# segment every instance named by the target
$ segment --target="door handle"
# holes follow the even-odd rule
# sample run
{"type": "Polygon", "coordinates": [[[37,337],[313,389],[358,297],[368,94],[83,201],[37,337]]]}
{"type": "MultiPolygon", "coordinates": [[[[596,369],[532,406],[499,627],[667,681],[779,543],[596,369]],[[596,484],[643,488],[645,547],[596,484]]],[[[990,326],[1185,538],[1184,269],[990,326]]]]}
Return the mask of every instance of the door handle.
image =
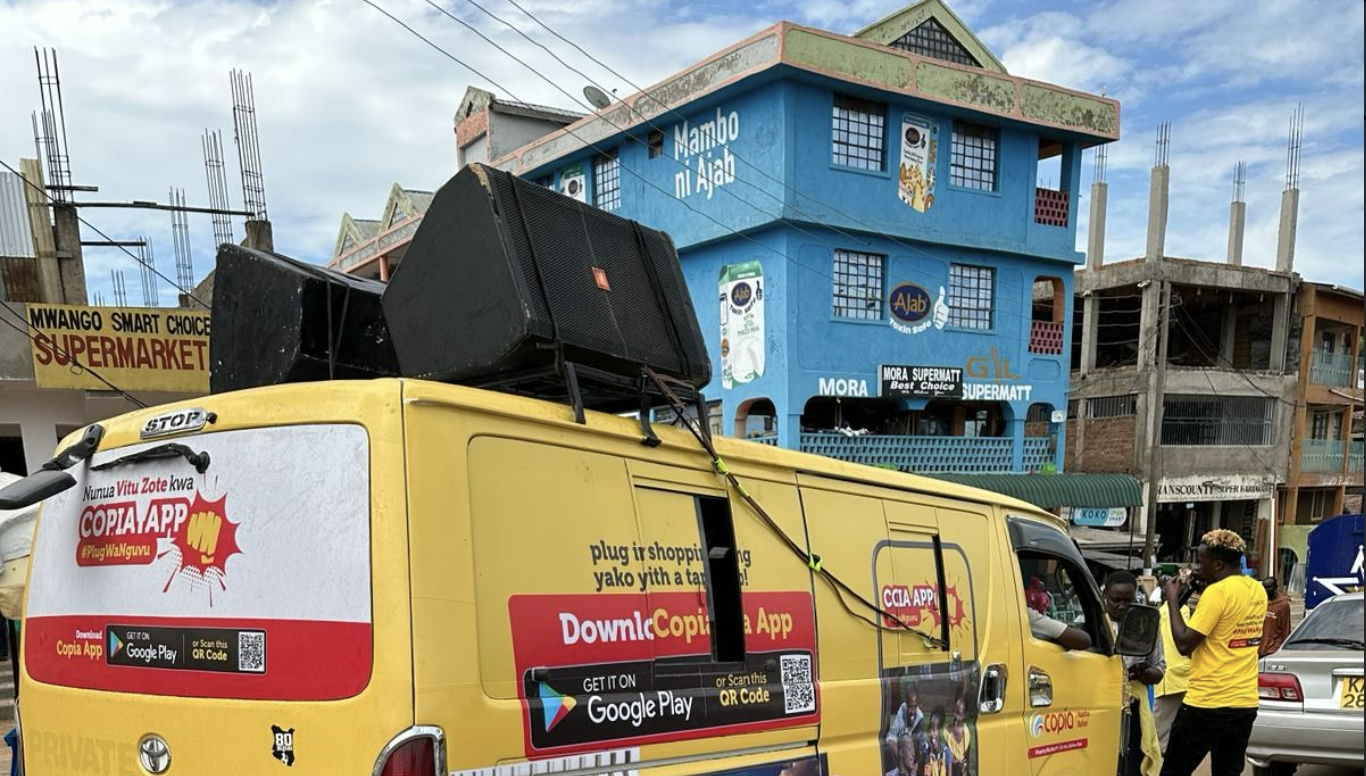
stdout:
{"type": "Polygon", "coordinates": [[[1053,701],[1053,688],[1050,676],[1045,671],[1031,665],[1028,676],[1029,693],[1031,707],[1043,707],[1050,706],[1053,701]]]}
{"type": "Polygon", "coordinates": [[[979,700],[979,714],[995,714],[1001,712],[1004,707],[1005,694],[1007,682],[1007,670],[1005,664],[990,664],[984,670],[979,700]]]}

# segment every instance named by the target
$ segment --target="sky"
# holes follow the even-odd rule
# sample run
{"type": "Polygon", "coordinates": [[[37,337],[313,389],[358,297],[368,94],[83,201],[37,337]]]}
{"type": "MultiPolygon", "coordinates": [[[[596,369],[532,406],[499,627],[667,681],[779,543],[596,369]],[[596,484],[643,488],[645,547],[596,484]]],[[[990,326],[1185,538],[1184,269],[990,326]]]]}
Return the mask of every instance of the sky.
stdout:
{"type": "MultiPolygon", "coordinates": [[[[568,97],[422,0],[373,0],[502,86],[495,87],[416,39],[361,0],[264,1],[260,0],[0,0],[0,157],[13,166],[35,154],[30,114],[39,104],[33,48],[50,47],[59,53],[73,182],[101,187],[88,197],[105,201],[167,200],[169,187],[182,187],[191,205],[208,204],[200,137],[205,128],[224,130],[232,206],[243,205],[232,128],[229,70],[239,68],[253,76],[267,201],[278,252],[317,262],[330,258],[343,211],[359,218],[379,218],[392,183],[432,191],[455,172],[454,114],[468,84],[526,101],[579,109],[568,97]]],[[[1122,104],[1122,140],[1109,146],[1106,261],[1138,257],[1144,253],[1148,183],[1157,125],[1171,122],[1171,199],[1167,255],[1223,261],[1234,165],[1247,162],[1245,264],[1274,266],[1288,124],[1297,104],[1305,115],[1296,270],[1310,280],[1363,288],[1364,101],[1363,4],[1358,0],[1316,0],[1311,4],[1263,0],[947,0],[950,6],[1012,73],[1116,98],[1122,104]]],[[[907,4],[905,0],[751,0],[743,3],[666,0],[517,0],[524,8],[637,84],[650,84],[782,19],[849,34],[907,4]]],[[[83,217],[114,239],[151,238],[161,273],[175,277],[169,212],[86,209],[83,217]]],[[[585,81],[466,0],[433,0],[480,29],[576,97],[585,81]]],[[[115,248],[85,249],[90,291],[112,304],[110,270],[122,270],[131,305],[143,303],[137,262],[115,248]]],[[[475,0],[548,45],[593,79],[627,95],[631,86],[548,35],[507,0],[475,0]]],[[[196,281],[211,269],[213,249],[209,216],[191,215],[190,230],[196,281]]],[[[1088,211],[1092,152],[1087,152],[1080,213],[1088,211]]],[[[175,291],[161,279],[159,301],[174,305],[175,291]]],[[[1080,219],[1077,247],[1085,250],[1087,223],[1080,219]]]]}

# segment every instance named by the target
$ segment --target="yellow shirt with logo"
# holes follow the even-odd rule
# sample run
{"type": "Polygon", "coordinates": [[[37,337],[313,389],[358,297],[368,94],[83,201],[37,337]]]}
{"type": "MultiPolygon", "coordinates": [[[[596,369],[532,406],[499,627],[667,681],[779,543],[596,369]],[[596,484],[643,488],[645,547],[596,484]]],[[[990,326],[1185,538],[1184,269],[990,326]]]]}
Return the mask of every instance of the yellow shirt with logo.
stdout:
{"type": "MultiPolygon", "coordinates": [[[[1159,607],[1162,639],[1167,666],[1162,681],[1153,687],[1157,697],[1186,692],[1191,668],[1191,659],[1180,654],[1175,644],[1171,629],[1169,609],[1165,604],[1159,607]]],[[[1184,623],[1190,620],[1190,610],[1183,606],[1180,611],[1184,623]]]]}
{"type": "Polygon", "coordinates": [[[1201,595],[1199,604],[1188,620],[1188,626],[1206,636],[1192,653],[1185,704],[1196,708],[1256,708],[1258,704],[1258,652],[1267,606],[1267,597],[1262,584],[1243,575],[1233,575],[1208,586],[1201,595]]]}

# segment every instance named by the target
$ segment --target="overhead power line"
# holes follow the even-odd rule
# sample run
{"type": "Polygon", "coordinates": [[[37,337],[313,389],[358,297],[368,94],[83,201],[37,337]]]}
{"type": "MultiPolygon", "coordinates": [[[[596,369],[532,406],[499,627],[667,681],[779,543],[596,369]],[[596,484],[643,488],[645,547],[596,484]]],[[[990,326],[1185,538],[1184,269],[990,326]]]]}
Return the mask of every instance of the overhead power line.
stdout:
{"type": "MultiPolygon", "coordinates": [[[[626,165],[621,165],[620,169],[650,188],[664,195],[667,199],[708,220],[730,234],[746,240],[798,267],[835,282],[834,275],[800,261],[784,252],[726,224],[708,213],[698,209],[626,165]]],[[[517,93],[450,52],[373,0],[360,0],[399,26],[426,45],[515,100],[525,102],[517,93]]],[[[538,72],[535,68],[492,41],[481,32],[439,6],[426,0],[438,11],[475,33],[506,55],[534,72],[572,100],[579,102],[576,98],[538,72]]],[[[586,138],[568,126],[561,130],[601,155],[607,155],[611,150],[586,138]]],[[[994,312],[1028,320],[1032,315],[1019,312],[1025,305],[1017,303],[1010,305],[1014,311],[1005,310],[1002,302],[994,312]]],[[[943,258],[889,235],[883,235],[911,251],[938,260],[943,258]]],[[[778,216],[792,227],[837,250],[838,246],[801,228],[778,216]]],[[[727,193],[768,217],[773,215],[727,189],[727,193]]],[[[602,117],[605,122],[633,138],[629,131],[602,117]]],[[[821,224],[825,228],[848,235],[837,227],[821,224]]],[[[849,235],[853,239],[868,244],[866,240],[849,235]]]]}

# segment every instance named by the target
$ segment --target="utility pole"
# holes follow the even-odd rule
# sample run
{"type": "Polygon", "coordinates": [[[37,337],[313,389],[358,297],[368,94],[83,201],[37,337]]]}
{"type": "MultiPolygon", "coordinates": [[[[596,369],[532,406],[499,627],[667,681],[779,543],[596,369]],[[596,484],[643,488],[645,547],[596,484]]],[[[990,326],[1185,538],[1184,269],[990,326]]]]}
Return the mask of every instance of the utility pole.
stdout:
{"type": "Polygon", "coordinates": [[[1156,520],[1158,509],[1158,494],[1162,472],[1162,428],[1164,416],[1165,388],[1169,335],[1169,317],[1171,305],[1171,283],[1159,275],[1157,281],[1160,285],[1159,318],[1157,329],[1152,336],[1157,337],[1157,347],[1158,351],[1154,384],[1149,401],[1153,403],[1153,422],[1149,438],[1148,480],[1150,484],[1146,507],[1143,564],[1147,574],[1151,576],[1156,543],[1156,520]]]}

